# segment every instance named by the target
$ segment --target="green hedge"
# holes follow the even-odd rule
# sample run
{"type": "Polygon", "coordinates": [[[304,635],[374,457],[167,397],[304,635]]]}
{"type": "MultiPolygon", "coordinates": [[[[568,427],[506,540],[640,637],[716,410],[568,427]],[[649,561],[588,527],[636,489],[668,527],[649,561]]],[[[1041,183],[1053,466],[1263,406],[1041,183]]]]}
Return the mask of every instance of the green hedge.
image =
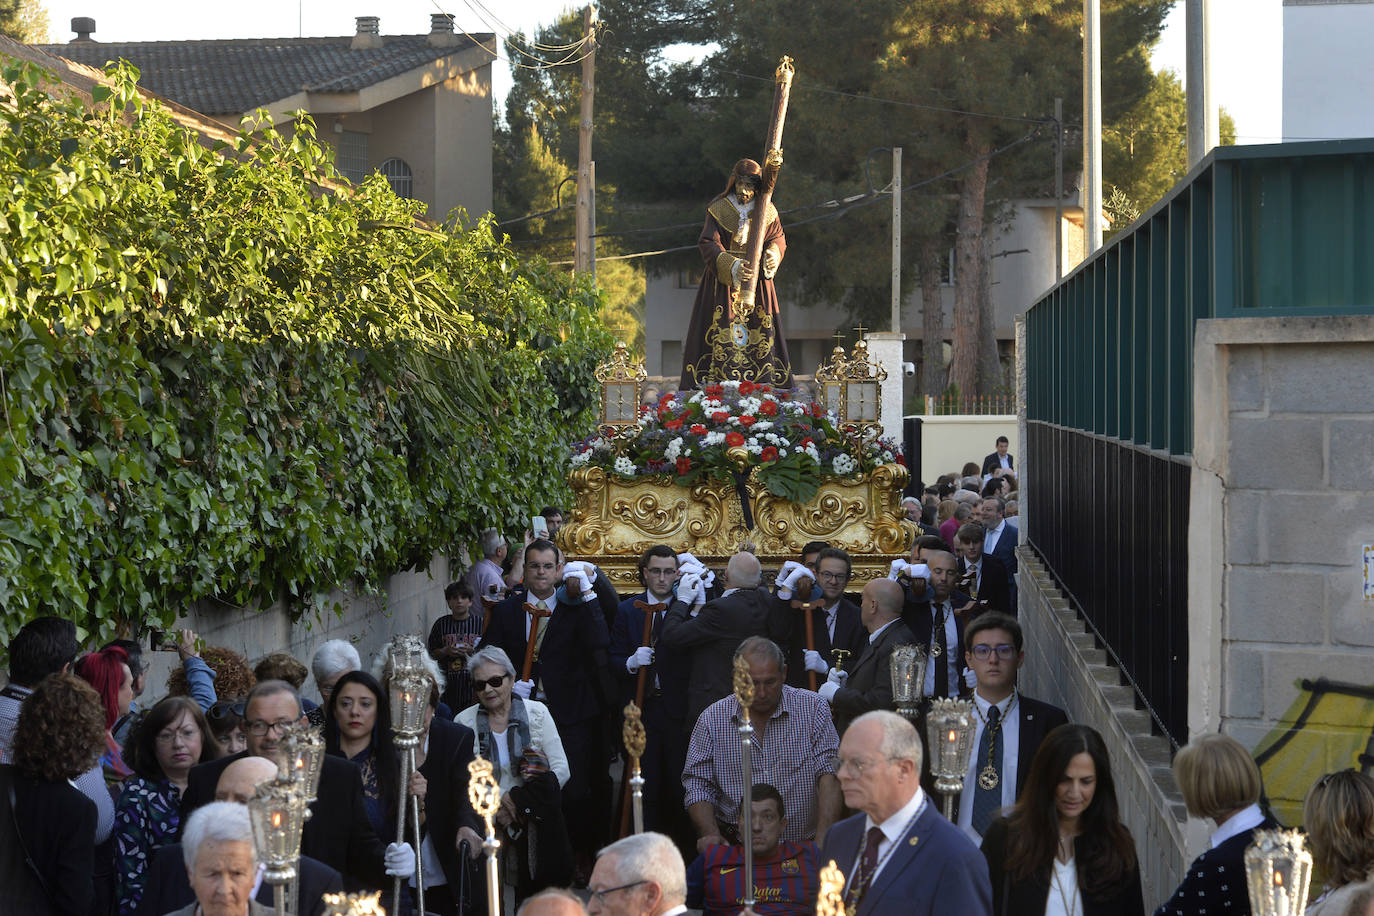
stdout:
{"type": "Polygon", "coordinates": [[[286,140],[266,123],[247,124],[234,144],[211,149],[138,94],[133,68],[112,70],[113,90],[98,87],[96,112],[61,94],[47,75],[31,67],[7,66],[2,75],[14,101],[0,105],[0,278],[0,379],[4,429],[0,439],[0,636],[7,638],[36,613],[67,614],[100,640],[147,623],[169,624],[192,600],[211,599],[249,608],[285,598],[296,612],[317,611],[335,586],[375,587],[386,575],[472,540],[485,525],[516,531],[533,506],[565,500],[564,447],[591,428],[595,365],[610,348],[593,289],[542,263],[528,263],[495,241],[488,223],[451,233],[415,228],[416,203],[398,199],[378,175],[351,194],[322,191],[321,181],[336,177],[307,117],[286,140]]]}

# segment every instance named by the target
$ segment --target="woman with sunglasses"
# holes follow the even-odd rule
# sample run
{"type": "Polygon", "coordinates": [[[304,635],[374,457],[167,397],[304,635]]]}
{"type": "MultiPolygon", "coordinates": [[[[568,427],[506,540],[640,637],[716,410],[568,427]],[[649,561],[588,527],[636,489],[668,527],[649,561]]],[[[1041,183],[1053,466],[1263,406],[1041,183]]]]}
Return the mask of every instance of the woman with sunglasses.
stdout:
{"type": "Polygon", "coordinates": [[[1066,724],[1052,730],[1039,745],[1021,792],[1009,815],[991,822],[981,847],[989,866],[995,916],[1144,916],[1140,873],[1132,836],[1120,820],[1108,753],[1100,734],[1085,725],[1066,724]]]}
{"type": "Polygon", "coordinates": [[[548,886],[566,886],[572,878],[572,853],[561,811],[561,789],[571,776],[561,739],[547,706],[535,700],[523,699],[513,693],[515,670],[505,650],[489,645],[469,657],[468,669],[478,703],[460,712],[454,721],[474,731],[474,751],[492,763],[502,796],[496,820],[521,864],[515,870],[515,904],[548,886]],[[530,849],[538,849],[533,859],[534,875],[530,875],[530,849]]]}
{"type": "Polygon", "coordinates": [[[223,750],[227,757],[247,749],[247,736],[243,721],[245,702],[244,698],[216,700],[206,711],[206,716],[210,730],[215,740],[223,750]]]}
{"type": "Polygon", "coordinates": [[[1364,883],[1374,879],[1374,780],[1353,768],[1324,775],[1309,791],[1303,805],[1303,823],[1307,833],[1316,870],[1325,878],[1324,886],[1306,911],[1307,916],[1344,916],[1352,899],[1361,891],[1364,883]]]}
{"type": "Polygon", "coordinates": [[[116,897],[120,916],[136,913],[143,894],[146,871],[157,848],[175,842],[181,826],[180,808],[190,769],[199,763],[219,758],[221,751],[197,702],[189,697],[167,697],[154,706],[135,728],[129,746],[129,762],[135,773],[124,785],[116,805],[116,897]]]}

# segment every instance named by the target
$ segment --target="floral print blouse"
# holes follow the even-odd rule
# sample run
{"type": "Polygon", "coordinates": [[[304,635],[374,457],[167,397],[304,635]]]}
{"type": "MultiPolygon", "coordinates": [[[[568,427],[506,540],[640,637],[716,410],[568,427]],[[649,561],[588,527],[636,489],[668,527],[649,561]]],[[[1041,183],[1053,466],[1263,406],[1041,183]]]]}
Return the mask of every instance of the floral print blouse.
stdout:
{"type": "Polygon", "coordinates": [[[180,825],[180,791],[168,780],[150,780],[134,775],[126,781],[116,803],[115,817],[117,905],[120,916],[136,913],[143,894],[147,871],[156,850],[162,846],[177,842],[180,825]]]}

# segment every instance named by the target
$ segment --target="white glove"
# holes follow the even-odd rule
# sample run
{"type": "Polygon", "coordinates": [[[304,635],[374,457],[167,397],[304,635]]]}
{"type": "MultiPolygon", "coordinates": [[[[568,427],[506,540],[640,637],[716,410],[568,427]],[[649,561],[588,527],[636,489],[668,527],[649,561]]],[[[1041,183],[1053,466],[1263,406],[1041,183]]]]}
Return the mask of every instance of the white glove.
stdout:
{"type": "Polygon", "coordinates": [[[384,859],[386,874],[393,877],[408,878],[412,876],[416,869],[416,859],[414,851],[408,843],[391,843],[386,848],[384,859]]]}
{"type": "Polygon", "coordinates": [[[894,580],[898,580],[903,571],[910,565],[906,560],[898,558],[892,561],[890,567],[888,578],[894,580]]]}
{"type": "Polygon", "coordinates": [[[691,552],[685,552],[677,555],[677,559],[679,564],[679,571],[681,571],[681,567],[685,565],[692,565],[705,568],[703,564],[691,552]]]}
{"type": "Polygon", "coordinates": [[[837,668],[833,668],[828,674],[827,681],[834,684],[839,687],[846,686],[849,673],[837,668]]]}
{"type": "MultiPolygon", "coordinates": [[[[778,586],[778,596],[784,600],[790,600],[803,581],[808,580],[814,580],[814,576],[808,568],[799,564],[778,586]]],[[[810,591],[808,586],[807,596],[809,599],[810,591]]]]}
{"type": "Polygon", "coordinates": [[[702,577],[702,581],[703,589],[709,589],[713,587],[715,583],[715,573],[708,569],[702,577]]]}
{"type": "Polygon", "coordinates": [[[798,562],[794,560],[788,560],[783,564],[774,580],[779,583],[786,579],[791,572],[802,565],[798,562]]]}
{"type": "Polygon", "coordinates": [[[770,245],[764,249],[761,266],[764,277],[770,279],[775,275],[780,263],[781,258],[775,245],[770,245]]]}
{"type": "Polygon", "coordinates": [[[583,561],[570,561],[565,563],[563,569],[565,577],[569,573],[576,571],[585,571],[590,564],[583,561]]]}
{"type": "Polygon", "coordinates": [[[818,688],[818,694],[828,703],[833,704],[834,697],[842,685],[829,680],[818,688]]]}
{"type": "Polygon", "coordinates": [[[570,572],[565,573],[564,581],[570,590],[576,590],[580,595],[585,596],[595,592],[586,574],[583,570],[577,569],[570,572]]]}
{"type": "Polygon", "coordinates": [[[707,571],[703,565],[693,560],[690,560],[680,563],[678,570],[679,578],[689,574],[695,574],[702,577],[707,571]]]}
{"type": "Polygon", "coordinates": [[[653,648],[644,646],[636,649],[634,653],[627,657],[626,662],[626,668],[629,673],[633,674],[637,672],[641,667],[651,665],[653,661],[653,648]]]}
{"type": "Polygon", "coordinates": [[[699,573],[689,572],[679,578],[676,588],[676,596],[678,600],[690,605],[704,602],[704,593],[699,573]],[[696,597],[699,592],[702,596],[699,601],[696,597]]]}
{"type": "Polygon", "coordinates": [[[971,668],[969,668],[964,670],[964,680],[967,687],[971,689],[977,686],[976,672],[971,668]]]}
{"type": "Polygon", "coordinates": [[[907,576],[912,579],[920,579],[928,582],[930,576],[930,571],[928,565],[924,564],[908,564],[904,570],[907,576]]]}
{"type": "Polygon", "coordinates": [[[830,666],[823,660],[819,652],[815,650],[807,649],[804,652],[804,669],[809,672],[814,672],[825,677],[830,671],[830,666]]]}
{"type": "Polygon", "coordinates": [[[532,693],[534,686],[533,680],[516,680],[513,685],[513,692],[525,700],[529,699],[532,693]]]}

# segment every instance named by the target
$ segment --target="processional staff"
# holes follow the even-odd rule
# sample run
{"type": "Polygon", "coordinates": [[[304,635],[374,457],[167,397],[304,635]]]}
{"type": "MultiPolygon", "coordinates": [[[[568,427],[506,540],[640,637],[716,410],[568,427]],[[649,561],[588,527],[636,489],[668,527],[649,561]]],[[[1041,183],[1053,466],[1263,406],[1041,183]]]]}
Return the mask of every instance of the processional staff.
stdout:
{"type": "Polygon", "coordinates": [[[631,789],[631,799],[633,814],[633,829],[636,834],[644,832],[643,811],[643,788],[645,781],[643,777],[640,762],[646,746],[646,732],[642,722],[640,709],[634,702],[625,706],[622,738],[630,758],[630,776],[625,782],[631,789]]]}
{"type": "Polygon", "coordinates": [[[752,838],[752,742],[754,731],[750,718],[750,708],[754,700],[755,689],[747,659],[743,656],[737,656],[734,661],[733,676],[734,693],[740,708],[740,718],[741,762],[743,782],[743,803],[740,809],[740,834],[744,855],[744,878],[745,886],[743,906],[751,910],[755,902],[752,838]]]}
{"type": "MultiPolygon", "coordinates": [[[[410,779],[416,768],[416,752],[424,726],[424,714],[433,682],[421,659],[426,650],[424,641],[413,635],[398,636],[391,646],[388,685],[394,742],[401,756],[398,793],[396,838],[398,842],[404,842],[407,813],[411,816],[417,854],[415,877],[419,912],[424,913],[424,880],[422,858],[419,854],[421,839],[419,800],[409,792],[410,779]]],[[[397,877],[393,884],[393,911],[399,912],[404,879],[397,877]]]]}
{"type": "MultiPolygon", "coordinates": [[[[646,737],[639,717],[644,706],[647,678],[650,665],[641,665],[637,671],[636,694],[634,702],[625,708],[624,736],[626,746],[629,751],[630,721],[630,709],[634,708],[640,737],[638,751],[631,751],[634,758],[634,773],[639,782],[638,787],[633,786],[631,778],[623,780],[620,804],[621,813],[619,835],[625,837],[630,825],[630,807],[632,791],[636,817],[634,833],[643,832],[642,817],[642,791],[643,781],[638,761],[642,757],[646,744],[646,737]]],[[[637,600],[635,605],[644,612],[644,620],[641,647],[652,649],[652,631],[655,615],[665,606],[657,603],[650,604],[637,600]]]]}
{"type": "Polygon", "coordinates": [[[486,870],[488,914],[499,914],[503,912],[500,901],[500,878],[497,854],[501,844],[495,835],[494,818],[500,806],[500,792],[499,785],[493,774],[492,763],[478,755],[469,765],[469,800],[475,812],[484,820],[486,835],[482,846],[486,857],[486,870]]]}
{"type": "MultiPolygon", "coordinates": [[[[778,173],[783,163],[781,143],[794,69],[792,59],[784,55],[775,72],[775,95],[765,150],[761,188],[756,198],[754,213],[757,217],[752,219],[746,248],[747,277],[741,281],[737,305],[742,313],[748,313],[754,306],[757,280],[764,244],[767,214],[778,173]]],[[[739,316],[732,314],[732,324],[739,316]]],[[[737,303],[731,303],[732,313],[737,303]]]]}

